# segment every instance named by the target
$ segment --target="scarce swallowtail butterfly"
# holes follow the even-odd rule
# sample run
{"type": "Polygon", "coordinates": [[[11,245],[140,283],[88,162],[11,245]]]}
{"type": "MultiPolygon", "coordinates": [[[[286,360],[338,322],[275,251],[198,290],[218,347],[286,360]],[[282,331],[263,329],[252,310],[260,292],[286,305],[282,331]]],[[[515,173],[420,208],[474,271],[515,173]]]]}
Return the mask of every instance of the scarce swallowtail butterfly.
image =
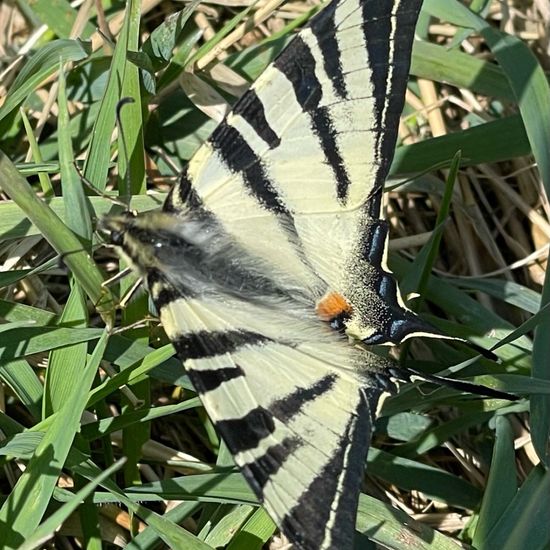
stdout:
{"type": "Polygon", "coordinates": [[[104,218],[101,228],[144,277],[163,324],[208,413],[254,492],[297,550],[348,550],[353,547],[354,525],[361,479],[373,422],[381,393],[395,389],[396,366],[358,344],[397,344],[414,335],[442,336],[406,308],[385,262],[388,226],[381,216],[382,191],[396,144],[398,123],[404,102],[413,37],[421,0],[332,0],[267,68],[189,162],[161,211],[104,218]]]}

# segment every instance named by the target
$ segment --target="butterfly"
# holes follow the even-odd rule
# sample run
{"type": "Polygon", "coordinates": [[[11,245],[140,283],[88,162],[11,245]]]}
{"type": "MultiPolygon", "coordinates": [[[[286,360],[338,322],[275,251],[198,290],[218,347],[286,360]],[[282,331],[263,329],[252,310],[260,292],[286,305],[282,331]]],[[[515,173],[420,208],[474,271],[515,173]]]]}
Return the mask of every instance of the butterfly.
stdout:
{"type": "Polygon", "coordinates": [[[382,192],[395,149],[399,117],[403,109],[414,31],[422,0],[332,0],[265,70],[189,162],[160,211],[107,217],[102,222],[102,231],[144,278],[162,323],[208,413],[252,489],[288,539],[300,550],[348,550],[353,547],[354,525],[361,479],[373,425],[382,394],[396,391],[396,379],[410,379],[410,375],[364,346],[376,344],[398,344],[413,336],[443,336],[406,308],[386,261],[388,223],[381,218],[382,192]]]}

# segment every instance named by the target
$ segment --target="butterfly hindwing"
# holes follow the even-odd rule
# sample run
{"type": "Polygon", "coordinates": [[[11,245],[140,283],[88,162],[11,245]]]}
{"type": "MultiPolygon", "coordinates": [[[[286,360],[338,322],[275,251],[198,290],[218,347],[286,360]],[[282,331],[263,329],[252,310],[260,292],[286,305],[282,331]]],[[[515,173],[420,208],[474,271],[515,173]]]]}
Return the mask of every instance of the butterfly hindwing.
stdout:
{"type": "MultiPolygon", "coordinates": [[[[371,423],[380,391],[368,368],[371,363],[374,371],[381,371],[380,359],[366,351],[350,346],[344,338],[320,323],[307,311],[290,304],[273,301],[269,308],[230,296],[217,296],[216,299],[179,297],[164,305],[161,311],[161,319],[180,356],[187,357],[185,367],[210,417],[254,491],[296,547],[304,550],[351,549],[356,509],[364,460],[370,439],[371,423]]],[[[153,297],[163,292],[168,281],[154,283],[151,288],[153,297]]]]}

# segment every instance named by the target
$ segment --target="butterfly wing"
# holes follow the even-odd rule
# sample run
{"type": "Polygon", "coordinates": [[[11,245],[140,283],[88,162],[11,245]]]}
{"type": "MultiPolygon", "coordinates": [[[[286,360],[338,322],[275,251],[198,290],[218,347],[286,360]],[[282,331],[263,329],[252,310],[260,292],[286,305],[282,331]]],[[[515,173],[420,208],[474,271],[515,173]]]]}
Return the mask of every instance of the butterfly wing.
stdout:
{"type": "Polygon", "coordinates": [[[172,213],[193,204],[209,212],[223,231],[232,235],[250,253],[286,270],[301,286],[312,288],[320,298],[329,293],[339,293],[352,307],[352,317],[346,321],[349,333],[367,343],[397,343],[414,334],[433,332],[405,307],[385,261],[388,227],[380,217],[382,188],[393,156],[399,117],[402,111],[414,30],[421,0],[334,0],[300,33],[258,79],[187,165],[181,180],[164,207],[172,213]]]}
{"type": "Polygon", "coordinates": [[[209,415],[255,493],[295,547],[304,550],[346,550],[352,548],[356,509],[365,457],[370,439],[371,424],[384,378],[382,360],[367,351],[351,346],[346,339],[317,320],[307,308],[268,296],[254,304],[245,296],[228,295],[176,297],[178,285],[164,271],[164,276],[151,285],[152,296],[157,302],[169,293],[172,299],[161,308],[161,320],[180,357],[185,357],[185,367],[209,415]]]}
{"type": "Polygon", "coordinates": [[[392,389],[390,363],[360,347],[351,344],[346,336],[332,329],[318,318],[310,289],[295,286],[293,278],[259,258],[251,256],[227,234],[212,230],[210,214],[198,215],[195,208],[185,216],[150,211],[133,219],[125,216],[107,218],[103,223],[130,261],[143,273],[164,327],[185,367],[208,413],[258,497],[283,531],[299,550],[351,550],[353,543],[353,531],[361,478],[373,420],[382,391],[392,389]]]}
{"type": "Polygon", "coordinates": [[[330,296],[353,312],[347,327],[365,341],[397,342],[423,326],[400,302],[396,284],[384,263],[387,227],[380,217],[381,192],[395,146],[398,118],[402,107],[414,27],[421,0],[333,0],[266,70],[190,162],[160,213],[149,213],[134,219],[109,219],[103,225],[133,264],[144,274],[164,326],[206,408],[253,489],[290,540],[301,550],[350,550],[353,544],[353,529],[362,469],[380,392],[392,386],[384,372],[392,370],[383,360],[349,343],[347,338],[319,319],[314,310],[330,296]]]}

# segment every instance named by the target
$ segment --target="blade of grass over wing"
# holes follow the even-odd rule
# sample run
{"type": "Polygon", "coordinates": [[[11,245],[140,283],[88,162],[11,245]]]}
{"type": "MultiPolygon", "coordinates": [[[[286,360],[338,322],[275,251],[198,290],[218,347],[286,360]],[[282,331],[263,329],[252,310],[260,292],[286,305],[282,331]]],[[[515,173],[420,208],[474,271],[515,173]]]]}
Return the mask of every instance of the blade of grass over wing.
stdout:
{"type": "Polygon", "coordinates": [[[18,547],[36,530],[49,503],[60,473],[80,425],[80,420],[85,404],[85,398],[91,386],[107,343],[108,335],[105,331],[94,349],[93,354],[78,379],[78,383],[73,385],[72,392],[43,438],[33,457],[29,462],[26,469],[5,501],[0,510],[0,520],[5,526],[0,532],[0,547],[18,547]]]}

